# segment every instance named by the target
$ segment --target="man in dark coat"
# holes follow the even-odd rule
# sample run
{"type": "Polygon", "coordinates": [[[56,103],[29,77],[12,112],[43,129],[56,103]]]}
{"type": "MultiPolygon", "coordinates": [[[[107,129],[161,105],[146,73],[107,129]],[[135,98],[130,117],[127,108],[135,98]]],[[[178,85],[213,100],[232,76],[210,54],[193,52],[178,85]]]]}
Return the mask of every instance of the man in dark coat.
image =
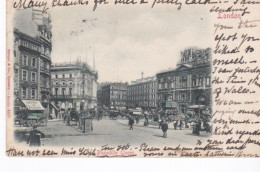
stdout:
{"type": "Polygon", "coordinates": [[[166,138],[167,137],[168,123],[166,121],[162,121],[161,128],[163,132],[163,137],[166,138]]]}
{"type": "Polygon", "coordinates": [[[172,123],[174,123],[174,129],[177,130],[177,125],[178,121],[176,120],[172,123]]]}
{"type": "Polygon", "coordinates": [[[196,122],[195,134],[200,135],[201,125],[201,123],[202,125],[201,120],[198,120],[197,124],[196,122]]]}
{"type": "Polygon", "coordinates": [[[41,132],[37,130],[37,126],[33,126],[33,130],[30,131],[27,143],[30,145],[28,146],[41,146],[41,140],[40,142],[41,137],[42,137],[46,136],[41,132]]]}
{"type": "Polygon", "coordinates": [[[139,118],[140,117],[136,116],[136,124],[139,124],[139,118]]]}
{"type": "Polygon", "coordinates": [[[181,130],[182,130],[183,122],[181,118],[180,120],[180,127],[179,125],[180,129],[181,130]]]}
{"type": "Polygon", "coordinates": [[[129,117],[129,123],[130,127],[129,130],[133,130],[133,127],[134,121],[133,117],[129,117]]]}

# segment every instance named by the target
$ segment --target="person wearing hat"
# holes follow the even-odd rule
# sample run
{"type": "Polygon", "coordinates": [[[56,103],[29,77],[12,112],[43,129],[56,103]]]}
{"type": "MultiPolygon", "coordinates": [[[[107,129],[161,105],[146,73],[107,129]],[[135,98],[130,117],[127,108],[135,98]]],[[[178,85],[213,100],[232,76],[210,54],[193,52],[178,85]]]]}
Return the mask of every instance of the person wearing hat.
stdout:
{"type": "Polygon", "coordinates": [[[40,138],[45,136],[43,133],[37,130],[37,126],[35,125],[34,125],[32,130],[30,131],[27,143],[30,145],[28,146],[41,146],[41,143],[40,138]]]}
{"type": "Polygon", "coordinates": [[[164,120],[162,120],[161,128],[163,132],[163,137],[166,138],[167,137],[168,123],[164,120]]]}
{"type": "Polygon", "coordinates": [[[180,126],[179,124],[180,130],[182,130],[183,122],[181,118],[180,120],[180,126]]]}
{"type": "Polygon", "coordinates": [[[133,130],[133,127],[134,121],[133,117],[129,117],[129,123],[130,127],[129,130],[133,130]]]}

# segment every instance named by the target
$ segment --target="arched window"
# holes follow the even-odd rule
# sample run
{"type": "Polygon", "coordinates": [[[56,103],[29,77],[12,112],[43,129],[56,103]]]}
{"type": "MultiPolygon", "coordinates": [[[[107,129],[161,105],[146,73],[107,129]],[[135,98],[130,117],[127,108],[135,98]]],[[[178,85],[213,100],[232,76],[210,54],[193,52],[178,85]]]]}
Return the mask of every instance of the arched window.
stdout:
{"type": "Polygon", "coordinates": [[[62,86],[66,86],[66,82],[64,81],[62,81],[61,84],[62,86]]]}
{"type": "Polygon", "coordinates": [[[55,81],[54,84],[54,86],[57,86],[55,87],[59,86],[59,81],[55,81]]]}
{"type": "Polygon", "coordinates": [[[68,84],[69,87],[72,87],[73,85],[73,81],[69,81],[68,84]]]}

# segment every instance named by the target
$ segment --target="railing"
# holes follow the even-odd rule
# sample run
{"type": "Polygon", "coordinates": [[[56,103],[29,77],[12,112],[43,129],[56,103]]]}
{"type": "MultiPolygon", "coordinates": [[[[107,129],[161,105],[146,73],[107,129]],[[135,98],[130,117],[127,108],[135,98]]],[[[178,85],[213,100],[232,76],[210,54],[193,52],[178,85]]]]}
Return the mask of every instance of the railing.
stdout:
{"type": "Polygon", "coordinates": [[[50,75],[50,71],[47,69],[40,68],[40,72],[50,75]]]}

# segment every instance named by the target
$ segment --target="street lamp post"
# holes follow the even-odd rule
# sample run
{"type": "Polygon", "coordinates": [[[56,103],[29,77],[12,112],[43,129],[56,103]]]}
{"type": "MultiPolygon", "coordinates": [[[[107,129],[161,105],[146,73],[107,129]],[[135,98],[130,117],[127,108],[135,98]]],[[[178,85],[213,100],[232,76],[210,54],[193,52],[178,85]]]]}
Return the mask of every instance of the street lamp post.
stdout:
{"type": "Polygon", "coordinates": [[[204,96],[200,96],[199,99],[199,120],[200,118],[200,114],[201,116],[200,109],[201,109],[200,106],[202,102],[205,102],[205,97],[204,96]]]}
{"type": "Polygon", "coordinates": [[[86,70],[84,68],[85,67],[83,64],[83,67],[82,72],[81,70],[82,74],[82,78],[83,82],[82,80],[83,91],[83,95],[82,100],[84,101],[83,108],[85,111],[85,101],[86,103],[85,96],[85,84],[86,70]]]}

